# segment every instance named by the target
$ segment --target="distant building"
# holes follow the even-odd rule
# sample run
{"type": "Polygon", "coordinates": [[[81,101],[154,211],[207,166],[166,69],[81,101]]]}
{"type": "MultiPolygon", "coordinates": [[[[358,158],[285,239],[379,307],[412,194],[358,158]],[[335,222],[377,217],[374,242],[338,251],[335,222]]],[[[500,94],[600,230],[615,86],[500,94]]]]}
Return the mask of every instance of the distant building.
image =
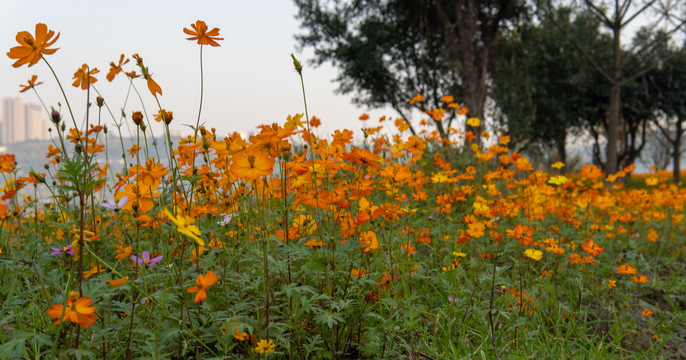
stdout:
{"type": "Polygon", "coordinates": [[[7,145],[32,140],[43,140],[48,139],[47,127],[47,122],[43,118],[43,111],[40,106],[32,103],[25,104],[21,98],[17,98],[13,99],[8,97],[2,100],[2,114],[0,124],[0,141],[3,145],[7,145]]]}
{"type": "Polygon", "coordinates": [[[26,140],[42,140],[45,138],[44,127],[45,122],[42,117],[43,113],[43,109],[39,105],[33,104],[27,104],[25,108],[26,123],[26,140]]]}

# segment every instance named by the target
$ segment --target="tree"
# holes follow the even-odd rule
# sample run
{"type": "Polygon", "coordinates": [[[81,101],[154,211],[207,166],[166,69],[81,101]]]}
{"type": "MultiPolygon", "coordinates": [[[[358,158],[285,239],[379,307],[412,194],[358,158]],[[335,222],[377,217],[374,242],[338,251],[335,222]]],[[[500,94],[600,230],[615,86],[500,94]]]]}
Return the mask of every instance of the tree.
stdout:
{"type": "MultiPolygon", "coordinates": [[[[612,39],[612,56],[606,64],[591,56],[590,51],[578,42],[571,39],[579,50],[594,68],[610,84],[607,120],[606,172],[611,175],[617,172],[619,164],[618,152],[621,112],[621,89],[627,83],[643,75],[657,64],[640,60],[638,68],[632,69],[626,67],[626,59],[622,57],[623,52],[621,40],[621,35],[628,25],[641,16],[646,14],[651,7],[657,4],[657,0],[646,0],[637,7],[633,0],[617,0],[613,1],[597,0],[582,0],[587,9],[597,17],[600,22],[610,30],[612,39]]],[[[637,53],[640,58],[651,59],[653,54],[649,45],[642,54],[637,53]]],[[[539,4],[539,9],[551,9],[550,1],[544,1],[539,4]]],[[[669,32],[675,31],[686,23],[682,22],[669,32]]],[[[656,22],[652,27],[658,26],[656,22]]],[[[625,53],[633,53],[632,50],[625,53]]]]}
{"type": "Polygon", "coordinates": [[[660,116],[656,116],[653,121],[654,126],[658,129],[670,147],[670,154],[672,158],[674,182],[678,184],[681,180],[681,156],[684,151],[683,146],[683,137],[686,130],[684,124],[686,120],[686,43],[680,49],[668,49],[662,57],[664,61],[660,66],[647,74],[650,95],[660,112],[660,116]]]}
{"type": "Polygon", "coordinates": [[[407,100],[419,93],[425,95],[425,102],[438,108],[443,95],[451,94],[463,99],[472,116],[483,118],[488,82],[488,65],[492,47],[496,44],[502,31],[508,27],[508,22],[515,21],[524,13],[523,0],[463,0],[459,1],[429,0],[408,1],[398,0],[369,0],[335,1],[327,6],[318,0],[294,0],[299,9],[298,17],[307,33],[296,37],[301,45],[314,48],[316,65],[328,61],[341,70],[338,80],[341,93],[356,93],[357,103],[371,106],[390,105],[409,122],[402,110],[407,108],[407,100]]]}
{"type": "Polygon", "coordinates": [[[494,63],[492,96],[502,114],[500,121],[505,124],[516,145],[523,148],[539,145],[546,147],[551,146],[557,150],[557,159],[567,163],[566,144],[569,133],[576,129],[580,129],[584,119],[588,117],[588,95],[595,90],[595,84],[588,81],[588,73],[594,71],[570,41],[557,31],[556,26],[563,26],[568,33],[590,48],[602,50],[607,48],[608,39],[599,33],[600,23],[589,13],[575,14],[568,8],[558,8],[552,17],[541,18],[539,22],[522,24],[513,31],[498,46],[494,63]]]}

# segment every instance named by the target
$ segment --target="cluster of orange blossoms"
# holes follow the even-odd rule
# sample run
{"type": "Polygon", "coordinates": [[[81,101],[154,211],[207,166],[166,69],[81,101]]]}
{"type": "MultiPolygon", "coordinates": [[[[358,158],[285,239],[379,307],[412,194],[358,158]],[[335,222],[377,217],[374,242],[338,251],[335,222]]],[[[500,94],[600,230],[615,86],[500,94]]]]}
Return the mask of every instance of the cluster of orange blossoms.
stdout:
{"type": "MultiPolygon", "coordinates": [[[[78,232],[64,213],[56,220],[55,241],[67,245],[78,234],[88,234],[87,242],[115,239],[109,247],[117,264],[134,257],[128,230],[170,233],[169,240],[155,240],[175,247],[163,256],[186,256],[200,271],[215,249],[239,249],[257,245],[259,239],[276,239],[279,245],[300,244],[306,252],[336,250],[339,243],[352,242],[350,262],[344,273],[356,279],[375,276],[373,290],[363,296],[371,302],[401,278],[419,270],[417,262],[442,256],[439,268],[448,273],[465,267],[464,257],[475,256],[480,262],[497,258],[509,244],[517,250],[514,258],[536,267],[542,281],[566,269],[588,269],[599,261],[620,262],[607,256],[605,249],[622,237],[645,238],[648,243],[656,242],[660,235],[650,224],[662,222],[683,230],[683,212],[686,196],[677,186],[656,182],[653,189],[624,189],[619,179],[632,171],[630,167],[606,179],[598,167],[587,164],[576,177],[537,171],[528,159],[508,149],[509,137],[501,134],[488,148],[470,143],[475,135],[452,130],[446,139],[431,127],[431,121],[439,123],[449,110],[465,116],[468,111],[450,96],[443,96],[443,108],[424,110],[428,117],[417,136],[407,134],[408,124],[400,119],[394,122],[399,134],[387,137],[378,128],[364,127],[365,146],[354,146],[352,130],[337,130],[329,137],[321,137],[311,129],[321,124],[318,118],[302,119],[302,115],[289,116],[284,124],[261,125],[257,134],[245,139],[237,133],[219,138],[214,131],[200,127],[198,135],[186,138],[169,154],[174,159],[168,167],[152,156],[116,175],[110,213],[92,215],[102,226],[78,232]],[[255,222],[249,208],[265,209],[270,201],[285,204],[278,220],[255,222]],[[439,150],[457,144],[473,155],[474,163],[460,169],[449,153],[439,150]],[[211,223],[220,223],[210,231],[211,223]],[[645,227],[634,226],[639,220],[645,227]]],[[[16,35],[20,45],[9,50],[8,56],[16,61],[12,66],[33,65],[58,49],[50,49],[58,37],[43,24],[37,24],[35,36],[25,31],[16,35]]],[[[58,323],[66,321],[88,328],[97,320],[91,298],[71,293],[64,304],[54,304],[46,313],[58,323]]],[[[141,75],[122,70],[129,61],[123,54],[117,63],[112,62],[106,78],[111,81],[122,71],[131,79],[143,76],[153,97],[163,93],[138,54],[133,55],[141,75]]],[[[95,125],[84,131],[70,129],[66,138],[74,144],[85,144],[85,154],[92,155],[105,151],[97,136],[104,128],[95,125]]],[[[182,30],[200,45],[219,46],[219,30],[199,21],[182,30]]],[[[184,291],[194,295],[194,304],[208,300],[208,290],[220,280],[210,269],[184,291]]],[[[5,183],[2,200],[13,198],[26,183],[39,184],[43,175],[37,174],[5,183]]],[[[636,262],[622,258],[615,274],[634,275],[631,280],[639,285],[648,281],[636,262]]],[[[521,289],[503,289],[517,301],[514,305],[531,314],[536,307],[535,298],[521,289]]],[[[99,71],[84,64],[75,74],[73,86],[89,89],[99,71]]],[[[13,156],[0,155],[0,173],[12,174],[16,166],[13,156]]],[[[101,264],[93,263],[83,276],[90,281],[107,272],[101,264]]],[[[104,180],[109,166],[96,163],[89,176],[104,180]]],[[[113,271],[107,284],[118,287],[132,280],[113,271]]],[[[173,119],[172,112],[160,108],[155,118],[167,126],[173,119]]],[[[274,351],[273,341],[261,340],[255,350],[264,354],[274,351]]],[[[51,146],[48,156],[56,165],[64,154],[51,146]]],[[[72,241],[73,259],[87,255],[72,241]]],[[[482,126],[479,118],[464,119],[472,129],[482,126]]],[[[127,150],[132,158],[144,150],[137,144],[127,150]]],[[[8,205],[0,201],[0,218],[8,217],[8,205]]],[[[39,84],[35,75],[22,90],[27,90],[39,84]]],[[[161,260],[161,249],[151,249],[156,263],[161,260]]],[[[135,262],[130,273],[132,279],[141,271],[135,262]]],[[[416,95],[409,103],[422,104],[424,96],[416,95]]],[[[153,267],[147,250],[144,266],[153,267]]],[[[236,328],[236,340],[248,337],[236,328]]],[[[605,282],[610,289],[618,283],[613,279],[605,282]]],[[[94,190],[103,189],[106,184],[103,180],[94,190]]],[[[368,121],[366,113],[359,120],[368,121]]]]}

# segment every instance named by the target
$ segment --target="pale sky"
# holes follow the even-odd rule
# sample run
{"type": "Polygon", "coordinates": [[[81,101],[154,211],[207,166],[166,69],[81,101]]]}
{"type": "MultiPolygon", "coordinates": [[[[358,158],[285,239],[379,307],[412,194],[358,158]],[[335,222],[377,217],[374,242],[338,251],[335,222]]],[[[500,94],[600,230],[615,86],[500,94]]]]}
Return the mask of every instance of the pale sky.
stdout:
{"type": "MultiPolygon", "coordinates": [[[[64,101],[52,75],[43,60],[30,67],[12,68],[13,61],[5,54],[16,45],[15,34],[23,30],[35,33],[35,24],[41,22],[61,35],[54,46],[60,49],[46,58],[55,70],[66,91],[78,122],[85,117],[86,92],[71,85],[74,72],[84,63],[100,70],[95,85],[118,118],[126,96],[129,81],[121,74],[111,83],[105,79],[111,61],[117,61],[122,53],[129,57],[138,52],[163,90],[160,100],[162,107],[174,113],[173,128],[191,130],[181,124],[196,124],[200,90],[199,45],[194,41],[188,41],[182,30],[198,20],[204,20],[209,28],[220,27],[221,47],[203,46],[205,92],[201,120],[208,128],[215,127],[221,136],[233,131],[250,132],[259,124],[284,123],[287,115],[304,112],[300,83],[289,55],[293,51],[303,62],[309,113],[322,119],[319,135],[329,135],[336,129],[348,128],[355,131],[356,138],[361,137],[359,116],[366,111],[375,119],[382,115],[396,116],[390,109],[371,111],[351,105],[351,97],[333,94],[338,85],[332,82],[338,72],[329,65],[313,69],[307,62],[312,56],[312,49],[297,51],[294,34],[302,32],[295,17],[297,9],[291,0],[218,1],[141,0],[135,1],[67,0],[3,0],[0,9],[0,98],[21,96],[25,101],[39,103],[32,90],[19,95],[19,84],[26,84],[33,74],[45,83],[36,88],[48,107],[64,101]]],[[[149,116],[158,109],[142,78],[134,82],[143,97],[149,116]]],[[[126,114],[142,109],[138,98],[132,92],[126,107],[126,114]]],[[[124,71],[138,70],[133,59],[125,66],[124,71]]],[[[91,119],[95,119],[97,112],[91,109],[91,119]]],[[[112,123],[109,115],[103,119],[108,124],[112,123]]]]}

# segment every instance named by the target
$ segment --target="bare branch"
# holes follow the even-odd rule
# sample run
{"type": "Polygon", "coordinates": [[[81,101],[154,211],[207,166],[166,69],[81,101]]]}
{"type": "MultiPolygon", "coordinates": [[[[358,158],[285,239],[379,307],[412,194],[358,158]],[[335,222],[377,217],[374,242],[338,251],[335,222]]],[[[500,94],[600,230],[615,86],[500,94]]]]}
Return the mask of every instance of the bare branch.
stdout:
{"type": "Polygon", "coordinates": [[[611,28],[613,28],[614,24],[614,22],[609,19],[602,10],[595,5],[591,0],[585,0],[585,2],[596,16],[601,19],[602,22],[607,26],[611,28]]]}

